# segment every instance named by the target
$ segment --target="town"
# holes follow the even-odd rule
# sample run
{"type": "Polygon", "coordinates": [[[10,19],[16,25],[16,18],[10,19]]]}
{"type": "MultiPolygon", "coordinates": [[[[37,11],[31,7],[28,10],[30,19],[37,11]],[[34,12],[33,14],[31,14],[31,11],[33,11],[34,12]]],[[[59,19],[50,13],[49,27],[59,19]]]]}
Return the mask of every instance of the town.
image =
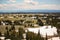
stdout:
{"type": "MultiPolygon", "coordinates": [[[[23,13],[12,13],[14,14],[10,13],[6,13],[8,14],[4,13],[2,14],[1,12],[0,14],[0,40],[47,40],[50,38],[57,37],[59,38],[59,40],[60,40],[60,20],[60,15],[56,13],[55,14],[53,13],[44,13],[46,14],[42,13],[35,13],[37,14],[33,13],[28,13],[30,14],[26,13],[27,14],[23,13]],[[34,29],[38,28],[38,29],[44,26],[45,26],[47,27],[45,28],[49,28],[51,25],[51,28],[55,27],[56,29],[57,34],[55,34],[52,36],[47,37],[49,36],[48,35],[47,36],[48,32],[45,37],[42,37],[40,32],[41,32],[39,29],[37,33],[37,34],[29,30],[30,27],[30,29],[34,29]],[[28,30],[27,31],[27,29],[28,29],[28,30]]],[[[53,39],[49,39],[51,40],[53,40],[53,39]]],[[[36,31],[36,30],[35,29],[35,31],[36,31]]],[[[42,32],[43,32],[44,31],[42,31],[42,32]]],[[[50,35],[51,34],[49,34],[49,35],[50,35]]]]}

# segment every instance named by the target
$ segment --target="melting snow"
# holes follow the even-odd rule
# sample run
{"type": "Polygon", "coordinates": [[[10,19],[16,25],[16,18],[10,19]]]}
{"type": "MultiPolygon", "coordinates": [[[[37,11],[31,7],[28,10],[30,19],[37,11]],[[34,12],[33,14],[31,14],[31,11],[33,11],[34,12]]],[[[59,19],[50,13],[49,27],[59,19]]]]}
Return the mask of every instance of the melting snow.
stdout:
{"type": "Polygon", "coordinates": [[[44,27],[34,28],[29,28],[27,29],[31,32],[35,32],[34,33],[38,34],[38,31],[40,31],[40,34],[43,36],[41,37],[45,37],[47,33],[47,36],[52,36],[57,35],[57,28],[56,27],[46,26],[42,26],[44,27]]]}

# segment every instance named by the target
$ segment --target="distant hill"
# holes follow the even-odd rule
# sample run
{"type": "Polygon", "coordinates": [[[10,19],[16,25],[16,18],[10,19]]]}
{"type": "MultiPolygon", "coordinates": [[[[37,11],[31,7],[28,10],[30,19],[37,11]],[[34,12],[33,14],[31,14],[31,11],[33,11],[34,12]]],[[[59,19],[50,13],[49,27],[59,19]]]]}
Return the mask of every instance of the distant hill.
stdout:
{"type": "Polygon", "coordinates": [[[0,11],[1,12],[5,12],[3,13],[8,12],[8,13],[15,12],[45,12],[43,13],[50,12],[55,12],[53,13],[59,12],[60,14],[60,10],[3,10],[5,11],[1,10],[0,11]]]}

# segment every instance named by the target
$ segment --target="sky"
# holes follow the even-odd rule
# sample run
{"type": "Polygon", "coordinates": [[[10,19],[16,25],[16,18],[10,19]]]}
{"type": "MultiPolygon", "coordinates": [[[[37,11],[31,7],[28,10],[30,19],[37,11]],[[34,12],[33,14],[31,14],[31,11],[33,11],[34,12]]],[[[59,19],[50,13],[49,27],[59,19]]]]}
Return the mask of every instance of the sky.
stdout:
{"type": "Polygon", "coordinates": [[[60,10],[60,0],[0,0],[0,12],[18,12],[23,11],[21,12],[26,11],[26,13],[29,9],[29,11],[34,10],[60,10]]]}

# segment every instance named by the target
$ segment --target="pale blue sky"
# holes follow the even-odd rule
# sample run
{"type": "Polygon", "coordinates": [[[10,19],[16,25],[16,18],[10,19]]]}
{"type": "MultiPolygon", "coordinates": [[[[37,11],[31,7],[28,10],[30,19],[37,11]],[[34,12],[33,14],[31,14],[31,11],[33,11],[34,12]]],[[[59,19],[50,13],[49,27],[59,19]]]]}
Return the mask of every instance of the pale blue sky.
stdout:
{"type": "MultiPolygon", "coordinates": [[[[41,3],[42,2],[48,4],[59,4],[60,6],[60,0],[33,0],[38,2],[41,3]]],[[[0,4],[10,3],[12,2],[7,2],[10,0],[0,0],[0,4]]],[[[25,1],[23,0],[16,0],[16,3],[19,3],[25,1]]]]}
{"type": "Polygon", "coordinates": [[[22,10],[20,11],[27,10],[60,10],[60,0],[0,0],[0,12],[2,12],[6,11],[6,12],[10,11],[10,12],[15,10],[16,11],[22,10]]]}

